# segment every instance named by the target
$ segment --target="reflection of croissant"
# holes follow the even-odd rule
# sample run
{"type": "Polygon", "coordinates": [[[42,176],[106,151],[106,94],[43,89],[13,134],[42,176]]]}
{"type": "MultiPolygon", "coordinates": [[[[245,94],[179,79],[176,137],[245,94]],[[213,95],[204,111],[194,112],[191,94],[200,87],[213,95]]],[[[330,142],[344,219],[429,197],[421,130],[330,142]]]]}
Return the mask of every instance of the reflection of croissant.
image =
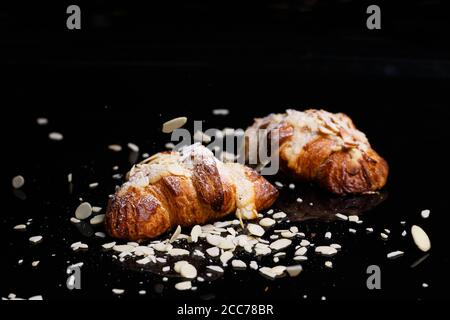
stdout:
{"type": "Polygon", "coordinates": [[[251,219],[256,218],[257,212],[270,206],[276,199],[279,191],[253,170],[240,164],[234,163],[223,163],[216,159],[210,150],[197,144],[182,149],[178,152],[165,152],[159,153],[131,169],[128,180],[109,201],[106,217],[106,228],[111,236],[133,240],[138,240],[148,238],[153,238],[165,232],[175,225],[192,226],[221,218],[233,212],[240,218],[251,219]]]}
{"type": "Polygon", "coordinates": [[[332,192],[337,194],[362,193],[378,190],[385,185],[388,173],[388,166],[385,160],[373,150],[364,134],[356,129],[351,119],[342,113],[334,114],[321,110],[309,110],[302,112],[290,110],[283,114],[272,114],[264,118],[256,119],[254,124],[245,132],[248,136],[258,129],[267,129],[269,133],[268,137],[278,137],[279,143],[280,166],[288,173],[301,180],[315,182],[332,192]]]}

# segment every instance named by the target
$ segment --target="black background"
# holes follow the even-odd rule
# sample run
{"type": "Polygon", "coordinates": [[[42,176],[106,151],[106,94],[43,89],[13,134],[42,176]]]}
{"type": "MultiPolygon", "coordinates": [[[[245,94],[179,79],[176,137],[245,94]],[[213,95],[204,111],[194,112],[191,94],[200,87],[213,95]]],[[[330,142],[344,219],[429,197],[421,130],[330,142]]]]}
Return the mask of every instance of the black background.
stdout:
{"type": "MultiPolygon", "coordinates": [[[[302,301],[305,293],[311,301],[326,295],[328,300],[353,299],[371,300],[404,299],[408,300],[449,299],[441,290],[449,282],[445,272],[449,266],[447,221],[447,160],[450,80],[449,13],[443,1],[378,2],[382,11],[382,30],[369,31],[365,26],[367,1],[264,1],[252,3],[221,1],[209,4],[196,1],[180,4],[173,2],[148,5],[110,1],[92,1],[80,4],[82,12],[82,29],[69,31],[65,26],[67,4],[1,4],[1,79],[2,130],[5,166],[2,176],[2,200],[6,206],[2,218],[2,247],[7,251],[2,266],[1,297],[13,291],[24,298],[38,293],[49,299],[114,299],[110,288],[125,287],[128,293],[120,299],[149,298],[204,299],[212,293],[216,299],[289,299],[302,301]],[[346,112],[367,135],[374,147],[390,164],[391,172],[387,188],[388,199],[363,217],[379,231],[389,227],[396,235],[387,243],[361,232],[354,236],[347,233],[348,225],[313,220],[300,224],[301,228],[318,233],[328,230],[340,235],[345,249],[332,270],[323,270],[323,261],[317,259],[305,264],[305,273],[297,280],[286,279],[270,282],[253,273],[227,273],[224,278],[188,294],[174,292],[171,281],[160,294],[160,279],[150,274],[131,271],[112,263],[108,256],[95,249],[81,254],[69,251],[69,244],[80,239],[80,234],[68,221],[81,196],[100,206],[114,189],[111,167],[117,163],[124,173],[130,165],[127,154],[116,155],[106,151],[107,144],[136,142],[143,152],[158,152],[170,138],[160,133],[161,123],[175,116],[186,115],[192,120],[204,120],[207,127],[245,127],[257,116],[284,110],[288,107],[300,109],[315,108],[346,112]],[[413,269],[408,266],[421,255],[408,240],[401,239],[401,220],[422,225],[431,236],[433,248],[431,254],[423,264],[413,269]],[[86,286],[79,292],[70,292],[64,286],[67,261],[76,262],[85,261],[86,286]],[[365,268],[370,264],[379,264],[383,271],[383,290],[367,291],[365,268]],[[24,174],[26,200],[19,200],[10,187],[11,177],[24,174]],[[13,231],[12,227],[28,218],[36,220],[25,235],[13,231]],[[31,233],[44,235],[47,239],[38,249],[28,245],[27,240],[31,233]],[[402,247],[406,257],[388,262],[385,253],[402,247]],[[48,141],[47,133],[54,130],[64,132],[65,140],[59,143],[48,141]],[[219,118],[211,115],[212,108],[230,108],[230,116],[219,118]],[[68,172],[74,172],[74,192],[69,194],[66,178],[68,172]],[[46,116],[51,121],[47,127],[38,127],[35,122],[37,116],[46,116]],[[427,208],[433,212],[428,220],[420,219],[420,211],[427,208]],[[86,185],[93,181],[101,182],[98,190],[90,191],[86,185]],[[137,291],[144,287],[149,294],[139,298],[137,291]],[[30,262],[41,259],[39,268],[31,268],[30,262]],[[16,266],[19,258],[25,258],[24,266],[16,266]],[[431,284],[427,290],[421,287],[422,281],[431,284]]],[[[93,248],[103,240],[87,239],[93,248]]]]}

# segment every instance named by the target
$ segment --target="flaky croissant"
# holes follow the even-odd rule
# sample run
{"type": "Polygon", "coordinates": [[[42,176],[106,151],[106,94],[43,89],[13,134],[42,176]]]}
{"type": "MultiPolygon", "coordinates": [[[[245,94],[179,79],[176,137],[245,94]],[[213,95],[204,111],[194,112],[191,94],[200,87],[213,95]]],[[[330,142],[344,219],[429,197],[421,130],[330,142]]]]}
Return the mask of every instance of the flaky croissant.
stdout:
{"type": "Polygon", "coordinates": [[[269,207],[277,199],[278,190],[255,171],[245,166],[235,163],[224,163],[215,158],[210,150],[200,145],[196,144],[182,148],[179,152],[161,152],[151,157],[145,162],[133,167],[129,173],[129,178],[109,201],[105,222],[107,231],[111,236],[131,240],[138,240],[157,237],[176,225],[191,226],[219,219],[235,211],[238,218],[252,219],[257,217],[257,211],[269,207]]]}
{"type": "Polygon", "coordinates": [[[279,139],[279,155],[280,167],[289,175],[300,180],[316,183],[335,194],[349,194],[366,193],[378,190],[385,185],[388,174],[388,163],[372,149],[365,135],[355,127],[351,119],[343,113],[334,114],[323,110],[307,110],[303,112],[288,109],[284,114],[272,114],[264,118],[255,119],[254,124],[246,130],[246,135],[252,135],[258,129],[266,129],[269,133],[267,139],[279,139]]]}

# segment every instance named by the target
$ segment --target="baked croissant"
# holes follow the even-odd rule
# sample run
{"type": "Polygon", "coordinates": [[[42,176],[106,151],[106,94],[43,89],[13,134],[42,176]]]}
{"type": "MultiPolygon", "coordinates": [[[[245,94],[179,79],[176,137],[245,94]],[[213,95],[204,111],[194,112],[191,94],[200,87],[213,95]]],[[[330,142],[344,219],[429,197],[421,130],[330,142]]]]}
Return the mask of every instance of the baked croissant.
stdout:
{"type": "Polygon", "coordinates": [[[159,152],[142,163],[133,167],[128,175],[128,181],[123,184],[109,202],[106,215],[106,229],[111,236],[131,240],[138,240],[157,237],[175,226],[192,226],[219,219],[233,212],[241,219],[253,219],[257,217],[257,211],[271,206],[276,199],[278,194],[277,189],[255,171],[243,165],[236,163],[224,163],[218,160],[208,148],[197,144],[182,148],[179,152],[159,152]]]}
{"type": "MultiPolygon", "coordinates": [[[[383,187],[386,183],[388,172],[388,163],[372,149],[365,135],[355,127],[351,119],[343,113],[334,114],[323,110],[307,110],[303,112],[288,109],[284,114],[272,114],[263,118],[256,119],[253,125],[247,129],[246,136],[254,134],[256,129],[267,129],[266,140],[279,139],[279,160],[281,169],[297,179],[316,183],[335,194],[353,194],[373,192],[383,187]]],[[[245,145],[248,151],[248,144],[245,145]]]]}

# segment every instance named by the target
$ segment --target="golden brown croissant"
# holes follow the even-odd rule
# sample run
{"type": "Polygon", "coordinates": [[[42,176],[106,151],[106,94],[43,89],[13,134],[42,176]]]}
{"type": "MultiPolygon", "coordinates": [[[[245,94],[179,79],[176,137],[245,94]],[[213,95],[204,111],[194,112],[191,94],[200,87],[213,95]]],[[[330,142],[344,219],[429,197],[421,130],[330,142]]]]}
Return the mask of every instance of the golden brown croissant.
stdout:
{"type": "Polygon", "coordinates": [[[106,217],[106,228],[109,234],[114,237],[132,240],[138,240],[157,237],[171,228],[178,225],[185,226],[192,226],[221,218],[233,212],[240,218],[252,219],[257,217],[257,211],[269,207],[276,199],[279,191],[254,170],[237,163],[224,163],[215,158],[210,150],[198,144],[181,148],[180,152],[162,152],[153,156],[146,161],[132,168],[128,176],[128,180],[109,201],[106,217]]]}
{"type": "Polygon", "coordinates": [[[288,110],[283,114],[272,114],[264,118],[255,119],[254,124],[246,130],[246,136],[258,129],[265,129],[269,132],[267,139],[279,139],[279,155],[280,167],[289,174],[300,180],[314,182],[336,194],[345,194],[366,193],[380,189],[385,185],[388,174],[388,163],[372,149],[365,135],[355,127],[351,119],[343,113],[334,114],[323,110],[308,110],[301,112],[294,110],[288,110]]]}

